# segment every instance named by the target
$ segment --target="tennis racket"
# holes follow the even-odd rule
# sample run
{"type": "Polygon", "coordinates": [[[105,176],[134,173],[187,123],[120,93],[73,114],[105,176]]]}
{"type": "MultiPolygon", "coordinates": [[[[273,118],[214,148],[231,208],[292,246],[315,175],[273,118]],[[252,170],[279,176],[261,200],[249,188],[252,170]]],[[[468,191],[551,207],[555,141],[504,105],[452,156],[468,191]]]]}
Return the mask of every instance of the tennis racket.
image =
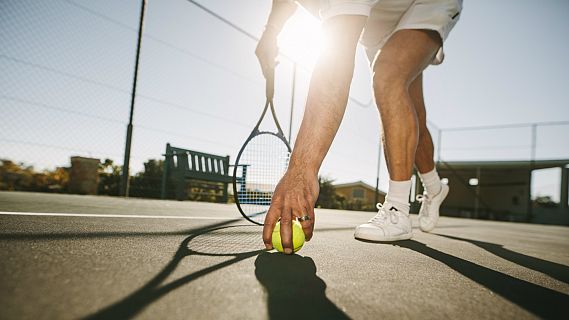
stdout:
{"type": "Polygon", "coordinates": [[[273,193],[277,184],[287,169],[291,151],[290,145],[284,135],[276,115],[273,102],[274,90],[274,69],[266,78],[266,102],[260,118],[238,153],[233,173],[233,193],[238,210],[247,220],[255,224],[263,225],[266,214],[270,206],[273,193]],[[261,131],[259,128],[269,108],[276,128],[272,131],[261,131]]]}

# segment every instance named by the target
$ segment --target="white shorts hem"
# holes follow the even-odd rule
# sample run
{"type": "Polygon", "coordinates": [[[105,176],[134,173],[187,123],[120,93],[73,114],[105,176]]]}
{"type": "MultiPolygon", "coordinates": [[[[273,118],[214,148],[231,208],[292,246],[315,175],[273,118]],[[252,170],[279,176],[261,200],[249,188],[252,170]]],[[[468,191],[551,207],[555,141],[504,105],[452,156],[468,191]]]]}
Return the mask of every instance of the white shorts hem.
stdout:
{"type": "Polygon", "coordinates": [[[364,16],[368,17],[371,12],[371,6],[364,4],[355,4],[351,3],[349,4],[336,5],[322,12],[321,11],[322,20],[326,20],[336,16],[343,15],[357,15],[364,16]]]}
{"type": "Polygon", "coordinates": [[[442,63],[444,59],[443,43],[446,40],[442,31],[438,26],[431,24],[407,24],[398,27],[394,29],[392,33],[383,41],[377,45],[370,48],[366,48],[366,54],[372,67],[378,54],[387,41],[398,31],[403,30],[429,30],[437,32],[441,38],[441,45],[431,63],[433,65],[438,65],[442,63]]]}

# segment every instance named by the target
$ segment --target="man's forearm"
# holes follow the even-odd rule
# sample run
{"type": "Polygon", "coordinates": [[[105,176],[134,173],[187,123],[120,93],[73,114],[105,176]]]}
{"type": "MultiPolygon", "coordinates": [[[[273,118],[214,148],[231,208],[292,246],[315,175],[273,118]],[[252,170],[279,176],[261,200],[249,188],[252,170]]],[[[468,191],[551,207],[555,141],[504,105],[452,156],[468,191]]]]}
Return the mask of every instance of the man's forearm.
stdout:
{"type": "Polygon", "coordinates": [[[273,0],[271,11],[267,21],[266,28],[266,32],[273,32],[278,35],[290,17],[296,12],[297,6],[293,1],[281,0],[273,0]]]}
{"type": "Polygon", "coordinates": [[[337,37],[333,44],[326,48],[315,68],[311,82],[304,115],[291,158],[289,170],[301,169],[305,174],[317,175],[324,158],[328,151],[339,127],[345,112],[354,68],[354,60],[356,47],[365,19],[359,16],[345,16],[337,19],[332,26],[325,27],[330,35],[337,37]]]}
{"type": "Polygon", "coordinates": [[[319,64],[314,71],[308,96],[304,115],[291,158],[290,169],[301,169],[316,176],[327,153],[339,127],[346,109],[348,94],[353,70],[348,70],[351,66],[343,66],[341,71],[334,67],[331,60],[324,64],[319,64]]]}

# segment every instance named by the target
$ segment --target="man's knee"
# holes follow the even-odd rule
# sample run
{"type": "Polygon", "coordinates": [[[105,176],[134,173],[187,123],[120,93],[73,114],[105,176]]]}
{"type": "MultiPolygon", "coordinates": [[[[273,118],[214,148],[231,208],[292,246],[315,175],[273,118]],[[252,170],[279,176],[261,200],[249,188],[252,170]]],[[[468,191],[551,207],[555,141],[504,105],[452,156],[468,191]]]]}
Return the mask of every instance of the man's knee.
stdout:
{"type": "Polygon", "coordinates": [[[373,86],[376,97],[381,100],[388,98],[390,94],[399,94],[403,90],[408,90],[411,81],[410,76],[405,72],[404,68],[398,65],[397,63],[378,59],[374,65],[373,82],[373,86]]]}

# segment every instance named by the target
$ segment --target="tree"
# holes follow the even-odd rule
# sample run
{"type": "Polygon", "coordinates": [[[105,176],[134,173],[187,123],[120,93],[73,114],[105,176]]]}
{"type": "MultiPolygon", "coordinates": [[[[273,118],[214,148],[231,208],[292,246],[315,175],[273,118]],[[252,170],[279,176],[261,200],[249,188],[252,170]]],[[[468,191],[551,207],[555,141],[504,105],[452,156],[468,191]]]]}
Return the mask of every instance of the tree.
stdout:
{"type": "Polygon", "coordinates": [[[122,166],[115,165],[112,159],[106,159],[101,163],[99,165],[99,177],[98,194],[103,195],[119,196],[120,186],[122,166]]]}
{"type": "Polygon", "coordinates": [[[139,173],[131,179],[130,190],[130,195],[134,197],[155,198],[161,198],[161,184],[163,173],[163,160],[150,159],[144,163],[144,171],[139,173]]]}
{"type": "Polygon", "coordinates": [[[533,200],[534,206],[535,207],[539,207],[552,208],[560,206],[558,205],[560,204],[556,202],[551,198],[552,197],[547,195],[545,196],[538,196],[533,200]]]}
{"type": "Polygon", "coordinates": [[[323,208],[336,209],[341,207],[340,197],[336,193],[333,184],[334,180],[325,177],[319,176],[318,179],[320,190],[318,198],[316,202],[316,207],[323,208]]]}
{"type": "Polygon", "coordinates": [[[36,172],[33,166],[29,166],[22,163],[16,163],[10,160],[4,159],[0,159],[0,190],[19,191],[48,192],[58,192],[65,191],[69,178],[68,168],[57,167],[55,170],[45,170],[41,172],[36,172]]]}

